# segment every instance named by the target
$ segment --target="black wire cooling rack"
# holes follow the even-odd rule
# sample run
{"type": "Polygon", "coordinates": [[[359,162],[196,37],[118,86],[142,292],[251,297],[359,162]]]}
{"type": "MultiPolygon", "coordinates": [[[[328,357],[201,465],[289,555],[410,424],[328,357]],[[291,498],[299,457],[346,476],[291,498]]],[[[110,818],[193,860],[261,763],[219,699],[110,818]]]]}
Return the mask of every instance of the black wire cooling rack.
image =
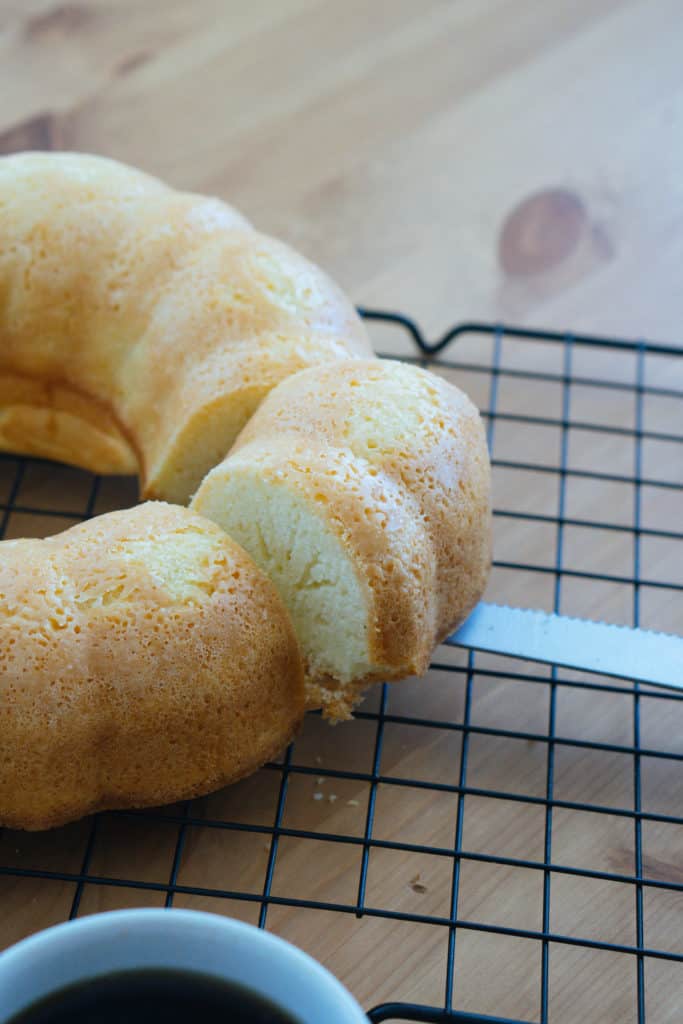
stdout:
{"type": "MultiPolygon", "coordinates": [[[[383,687],[359,710],[356,721],[337,734],[309,715],[312,732],[261,773],[274,793],[268,814],[250,819],[233,804],[192,803],[148,811],[102,814],[60,833],[49,833],[22,850],[20,834],[4,832],[0,842],[0,924],[36,902],[35,927],[91,911],[91,892],[125,893],[127,904],[195,905],[239,914],[282,933],[305,945],[306,927],[288,931],[277,922],[311,920],[313,911],[329,913],[329,929],[358,924],[324,959],[356,992],[363,967],[343,959],[354,940],[368,951],[366,973],[378,970],[370,945],[388,959],[404,956],[406,928],[440,940],[424,961],[412,945],[401,966],[377,989],[369,1020],[512,1024],[598,1021],[671,1022],[683,1020],[683,694],[441,647],[428,680],[407,689],[383,687]],[[164,827],[169,837],[160,874],[149,874],[143,844],[113,871],[104,850],[122,820],[148,831],[164,827]],[[427,761],[440,741],[455,741],[448,778],[392,767],[398,729],[423,736],[427,761]],[[303,785],[314,807],[329,806],[331,786],[364,795],[346,802],[358,825],[342,829],[291,817],[289,806],[303,785]],[[379,825],[387,792],[404,807],[421,800],[451,802],[427,835],[379,825]],[[323,845],[354,855],[346,897],[331,893],[306,873],[323,845]],[[375,860],[394,856],[438,863],[442,897],[420,909],[419,900],[435,897],[419,872],[406,879],[380,859],[382,886],[376,886],[375,860]],[[369,748],[366,766],[316,755],[316,739],[325,727],[329,749],[344,735],[369,748]],[[227,868],[232,845],[254,841],[262,854],[249,885],[227,868]],[[191,845],[207,836],[220,847],[206,876],[195,877],[185,869],[191,845]],[[278,886],[278,863],[293,850],[301,853],[302,874],[294,892],[278,886]],[[514,841],[526,829],[537,841],[538,856],[520,855],[514,841]],[[429,960],[435,980],[426,987],[415,977],[429,960]],[[511,905],[529,907],[525,921],[504,916],[511,905]],[[381,937],[362,938],[370,922],[387,929],[381,937]],[[478,890],[489,894],[470,906],[475,868],[478,890]],[[468,824],[474,819],[488,828],[487,842],[468,824]],[[429,702],[438,685],[455,696],[429,702]],[[526,757],[534,767],[526,776],[517,767],[526,757]],[[577,771],[584,781],[572,790],[577,771]]],[[[495,476],[514,482],[517,505],[495,502],[496,532],[509,537],[513,557],[495,555],[493,584],[508,602],[680,631],[683,535],[683,352],[669,346],[469,323],[458,326],[430,345],[414,321],[396,314],[364,310],[367,321],[407,357],[463,383],[483,408],[495,476]],[[595,566],[580,563],[585,546],[603,553],[595,566]],[[541,446],[532,432],[546,432],[541,446]]],[[[0,462],[0,536],[50,532],[102,510],[104,482],[68,469],[80,501],[66,488],[60,505],[41,503],[41,474],[60,469],[4,456],[0,462]]]]}

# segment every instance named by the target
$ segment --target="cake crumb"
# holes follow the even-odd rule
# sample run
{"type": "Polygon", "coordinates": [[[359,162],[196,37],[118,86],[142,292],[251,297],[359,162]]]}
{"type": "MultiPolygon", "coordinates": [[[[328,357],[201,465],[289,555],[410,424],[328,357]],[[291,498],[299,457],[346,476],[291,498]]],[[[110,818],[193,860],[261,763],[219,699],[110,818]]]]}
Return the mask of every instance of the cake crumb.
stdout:
{"type": "Polygon", "coordinates": [[[337,800],[337,795],[335,794],[329,794],[328,799],[331,804],[337,800]]]}
{"type": "Polygon", "coordinates": [[[316,781],[316,785],[318,786],[322,786],[326,781],[325,777],[318,777],[316,781]]]}
{"type": "Polygon", "coordinates": [[[418,872],[410,881],[410,886],[413,891],[418,894],[423,894],[427,892],[427,886],[420,882],[420,875],[418,872]]]}
{"type": "Polygon", "coordinates": [[[351,799],[347,801],[347,806],[355,807],[359,806],[359,801],[355,799],[351,799]]]}
{"type": "Polygon", "coordinates": [[[313,800],[317,801],[321,801],[323,798],[323,794],[319,792],[315,792],[314,794],[313,792],[313,800]]]}

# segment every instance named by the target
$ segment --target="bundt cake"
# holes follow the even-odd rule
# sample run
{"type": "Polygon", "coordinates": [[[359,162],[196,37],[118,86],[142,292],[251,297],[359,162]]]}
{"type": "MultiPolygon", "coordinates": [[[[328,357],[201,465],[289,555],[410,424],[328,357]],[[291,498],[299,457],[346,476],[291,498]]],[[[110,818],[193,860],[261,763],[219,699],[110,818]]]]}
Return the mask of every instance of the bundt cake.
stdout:
{"type": "Polygon", "coordinates": [[[375,359],[356,360],[308,369],[288,378],[272,390],[241,433],[229,456],[206,476],[190,506],[224,528],[271,578],[290,612],[306,660],[307,707],[321,707],[330,718],[346,718],[368,682],[401,678],[427,669],[434,646],[465,618],[483,593],[490,565],[490,468],[484,432],[478,411],[460,390],[426,370],[400,363],[375,359]]]}
{"type": "Polygon", "coordinates": [[[277,753],[293,737],[306,705],[335,720],[348,717],[368,683],[424,673],[435,645],[464,619],[483,592],[490,564],[490,469],[481,418],[463,392],[423,368],[375,359],[356,311],[323,273],[287,247],[254,231],[239,214],[219,201],[175,191],[150,176],[106,159],[75,154],[25,154],[0,159],[0,450],[59,459],[101,473],[139,473],[142,494],[185,504],[194,493],[191,511],[158,501],[96,518],[50,539],[0,542],[0,825],[47,828],[98,809],[148,805],[202,794],[248,774],[277,753]]]}
{"type": "Polygon", "coordinates": [[[47,540],[2,541],[0,549],[0,825],[34,830],[58,825],[98,809],[145,806],[203,794],[250,773],[286,746],[302,720],[304,707],[302,662],[290,619],[270,581],[223,531],[192,511],[154,501],[130,510],[105,514],[47,540]]]}
{"type": "Polygon", "coordinates": [[[70,153],[22,153],[0,159],[0,450],[56,459],[102,473],[140,473],[142,495],[185,504],[208,470],[221,460],[266,393],[287,375],[314,364],[373,354],[363,326],[351,304],[325,274],[282,243],[255,232],[241,215],[220,201],[173,190],[152,177],[106,158],[70,153]]]}

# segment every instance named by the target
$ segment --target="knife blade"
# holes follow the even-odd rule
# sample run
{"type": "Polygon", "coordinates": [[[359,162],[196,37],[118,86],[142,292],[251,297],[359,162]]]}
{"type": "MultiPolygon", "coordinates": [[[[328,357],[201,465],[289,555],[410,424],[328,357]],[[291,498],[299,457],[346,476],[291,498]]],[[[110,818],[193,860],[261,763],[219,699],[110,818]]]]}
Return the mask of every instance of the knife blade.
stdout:
{"type": "Polygon", "coordinates": [[[516,608],[480,602],[459,629],[445,640],[447,645],[466,647],[477,650],[640,682],[683,690],[683,637],[622,626],[567,617],[535,610],[516,608]]]}

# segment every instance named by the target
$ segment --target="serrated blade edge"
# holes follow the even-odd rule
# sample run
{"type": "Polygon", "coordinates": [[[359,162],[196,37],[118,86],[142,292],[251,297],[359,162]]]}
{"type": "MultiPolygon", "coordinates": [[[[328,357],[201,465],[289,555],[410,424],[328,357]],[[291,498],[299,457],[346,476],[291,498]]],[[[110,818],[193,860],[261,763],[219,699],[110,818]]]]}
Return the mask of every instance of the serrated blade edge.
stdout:
{"type": "Polygon", "coordinates": [[[445,641],[447,645],[468,647],[478,650],[614,677],[683,690],[683,637],[562,616],[535,610],[516,608],[480,602],[462,626],[445,641]]]}

